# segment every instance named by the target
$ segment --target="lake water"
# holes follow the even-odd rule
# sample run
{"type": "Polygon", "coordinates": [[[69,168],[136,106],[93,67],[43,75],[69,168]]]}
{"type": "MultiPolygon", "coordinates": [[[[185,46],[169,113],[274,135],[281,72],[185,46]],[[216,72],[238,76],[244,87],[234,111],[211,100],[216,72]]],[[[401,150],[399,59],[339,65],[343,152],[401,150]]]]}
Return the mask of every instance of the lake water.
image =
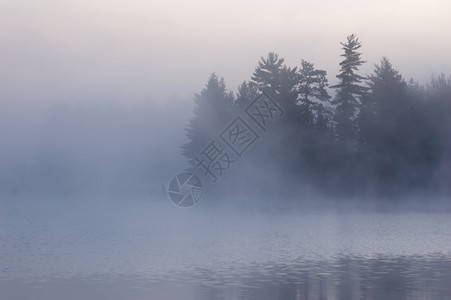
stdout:
{"type": "Polygon", "coordinates": [[[109,200],[87,199],[20,199],[4,197],[0,201],[0,300],[31,299],[35,300],[106,299],[301,299],[435,299],[440,300],[451,299],[451,214],[407,212],[402,213],[293,211],[272,213],[249,209],[211,208],[200,205],[191,209],[178,209],[164,200],[155,202],[132,199],[109,200]]]}

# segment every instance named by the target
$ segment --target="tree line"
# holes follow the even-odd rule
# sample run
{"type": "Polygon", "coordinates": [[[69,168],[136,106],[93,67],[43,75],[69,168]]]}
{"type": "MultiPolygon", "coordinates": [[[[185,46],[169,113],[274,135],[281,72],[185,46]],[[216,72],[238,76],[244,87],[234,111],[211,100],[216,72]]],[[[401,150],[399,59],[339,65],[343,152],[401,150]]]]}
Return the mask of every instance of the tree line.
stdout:
{"type": "Polygon", "coordinates": [[[260,60],[251,78],[240,85],[236,94],[227,89],[223,79],[212,73],[203,91],[195,96],[194,114],[186,128],[188,142],[182,146],[182,152],[193,164],[196,156],[214,136],[232,120],[239,110],[243,110],[263,91],[270,91],[277,98],[285,113],[283,120],[253,151],[235,172],[234,179],[242,177],[245,182],[264,189],[281,189],[296,194],[306,191],[306,187],[326,195],[361,196],[402,196],[416,193],[449,194],[451,178],[451,78],[443,74],[433,77],[427,85],[421,85],[412,79],[407,81],[385,56],[374,67],[373,73],[365,77],[358,71],[365,62],[360,51],[362,44],[353,33],[342,44],[340,70],[333,85],[329,84],[326,71],[316,68],[314,63],[302,59],[299,66],[289,67],[278,54],[271,52],[260,60]],[[262,170],[253,175],[250,170],[262,170]]]}

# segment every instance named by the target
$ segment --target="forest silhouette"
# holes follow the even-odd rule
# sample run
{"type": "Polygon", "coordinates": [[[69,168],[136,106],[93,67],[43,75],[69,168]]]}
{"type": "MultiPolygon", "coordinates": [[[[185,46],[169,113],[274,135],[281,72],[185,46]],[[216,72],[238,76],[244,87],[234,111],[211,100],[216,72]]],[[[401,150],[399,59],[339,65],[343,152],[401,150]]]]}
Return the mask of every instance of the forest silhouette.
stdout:
{"type": "Polygon", "coordinates": [[[333,84],[329,84],[326,71],[317,69],[312,62],[301,60],[299,66],[287,66],[282,58],[273,52],[261,58],[251,78],[240,85],[236,95],[227,89],[224,79],[213,73],[202,91],[195,96],[194,114],[185,130],[189,141],[182,148],[182,152],[192,165],[191,170],[200,170],[195,160],[208,143],[213,139],[262,92],[272,93],[285,112],[284,117],[237,166],[226,184],[233,184],[247,190],[261,190],[263,195],[270,191],[288,196],[299,196],[306,192],[306,188],[319,194],[331,196],[359,196],[392,197],[420,194],[449,195],[451,174],[451,78],[444,75],[435,76],[425,85],[418,84],[414,79],[406,80],[387,58],[383,56],[370,75],[364,75],[358,70],[365,62],[360,51],[362,44],[354,34],[347,37],[342,46],[340,69],[333,84]]]}

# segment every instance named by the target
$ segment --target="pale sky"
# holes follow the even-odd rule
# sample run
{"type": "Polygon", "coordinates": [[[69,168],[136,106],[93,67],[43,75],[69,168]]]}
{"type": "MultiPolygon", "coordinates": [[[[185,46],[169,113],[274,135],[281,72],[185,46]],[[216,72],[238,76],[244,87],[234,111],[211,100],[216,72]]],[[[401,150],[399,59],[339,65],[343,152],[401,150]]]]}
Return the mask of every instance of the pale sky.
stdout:
{"type": "Polygon", "coordinates": [[[273,50],[285,58],[288,65],[298,65],[302,58],[314,62],[316,66],[327,71],[332,85],[338,71],[341,51],[339,42],[344,41],[347,35],[355,32],[362,42],[363,58],[368,61],[361,73],[369,73],[382,56],[386,54],[407,79],[412,76],[421,81],[427,80],[432,73],[451,73],[451,0],[408,1],[326,0],[306,1],[230,0],[226,1],[204,0],[187,1],[121,0],[0,0],[0,101],[28,100],[32,101],[79,100],[101,100],[140,101],[144,99],[164,100],[176,95],[182,98],[190,98],[202,89],[211,72],[224,76],[228,89],[236,90],[237,84],[249,79],[261,56],[273,50]]]}

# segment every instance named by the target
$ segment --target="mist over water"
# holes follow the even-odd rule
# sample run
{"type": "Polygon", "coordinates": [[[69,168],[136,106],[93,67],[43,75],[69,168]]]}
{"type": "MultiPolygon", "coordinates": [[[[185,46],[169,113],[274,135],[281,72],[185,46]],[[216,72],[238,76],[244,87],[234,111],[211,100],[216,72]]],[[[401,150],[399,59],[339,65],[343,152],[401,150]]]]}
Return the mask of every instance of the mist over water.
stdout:
{"type": "MultiPolygon", "coordinates": [[[[199,101],[173,99],[162,105],[146,101],[131,103],[108,101],[38,103],[26,105],[22,102],[1,102],[0,135],[3,144],[0,150],[0,299],[298,299],[450,299],[451,259],[450,204],[447,189],[425,187],[377,197],[373,190],[368,193],[348,193],[339,183],[355,179],[332,175],[332,184],[318,190],[318,181],[312,180],[307,161],[290,170],[291,151],[275,155],[282,147],[276,141],[286,127],[270,127],[266,133],[254,127],[260,138],[222,175],[218,174],[218,182],[214,183],[201,169],[195,169],[181,146],[189,144],[193,137],[186,133],[199,101]],[[185,170],[197,172],[203,183],[202,199],[194,207],[182,209],[171,203],[168,193],[170,178],[185,170]]],[[[205,141],[216,140],[225,148],[221,135],[229,119],[209,128],[205,141]]],[[[441,160],[433,174],[450,174],[441,160]]],[[[243,110],[237,109],[235,113],[251,124],[243,110]]],[[[214,117],[207,122],[220,120],[214,117]]]]}
{"type": "Polygon", "coordinates": [[[342,211],[284,211],[238,210],[232,207],[219,209],[199,206],[190,210],[177,209],[163,199],[139,199],[134,197],[114,199],[59,197],[27,199],[15,197],[1,203],[1,256],[0,285],[3,299],[123,299],[127,298],[204,299],[353,299],[361,298],[384,299],[449,299],[450,259],[451,240],[449,213],[406,212],[402,213],[342,211]]]}
{"type": "Polygon", "coordinates": [[[205,189],[201,201],[193,208],[181,209],[171,203],[166,193],[169,179],[189,166],[180,153],[181,140],[186,142],[183,129],[191,115],[192,105],[184,109],[147,104],[127,105],[112,102],[74,104],[64,103],[28,110],[10,105],[9,114],[2,110],[2,143],[0,217],[0,299],[312,299],[450,299],[449,282],[451,278],[451,241],[448,197],[418,197],[397,201],[360,197],[323,197],[309,184],[299,184],[297,189],[268,169],[271,164],[254,167],[251,154],[259,151],[258,144],[216,184],[208,183],[208,177],[202,177],[205,189]]]}
{"type": "Polygon", "coordinates": [[[0,2],[0,172],[0,300],[251,299],[371,300],[451,299],[451,70],[449,33],[451,4],[444,0],[417,1],[410,3],[387,1],[269,1],[103,1],[4,0],[0,2]]]}
{"type": "Polygon", "coordinates": [[[183,128],[189,116],[192,105],[176,99],[165,104],[158,104],[151,102],[126,103],[111,101],[95,101],[74,103],[65,101],[43,104],[27,104],[23,102],[1,102],[0,137],[2,144],[0,151],[1,180],[0,189],[5,194],[51,194],[56,193],[68,195],[97,193],[110,194],[121,193],[144,194],[149,196],[154,192],[161,192],[162,187],[178,168],[183,168],[185,163],[179,153],[180,141],[184,140],[183,128]]]}

